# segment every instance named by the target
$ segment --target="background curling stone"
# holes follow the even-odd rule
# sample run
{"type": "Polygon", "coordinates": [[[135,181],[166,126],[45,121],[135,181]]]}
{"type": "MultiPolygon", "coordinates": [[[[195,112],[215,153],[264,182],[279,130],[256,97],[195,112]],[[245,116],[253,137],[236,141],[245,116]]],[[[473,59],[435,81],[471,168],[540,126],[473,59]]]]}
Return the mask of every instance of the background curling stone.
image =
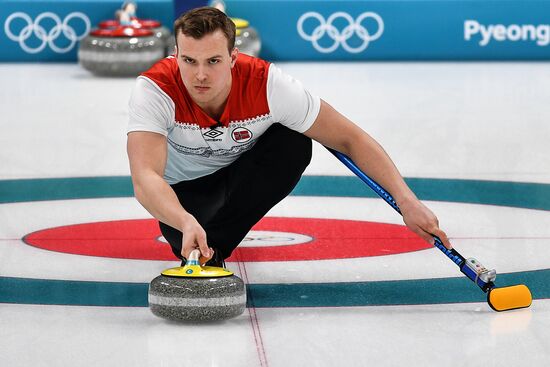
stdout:
{"type": "Polygon", "coordinates": [[[97,75],[114,76],[136,76],[150,68],[156,62],[165,56],[165,44],[153,34],[152,30],[146,29],[138,29],[131,27],[122,26],[115,29],[98,29],[93,31],[81,41],[78,53],[79,63],[86,69],[97,75]]]}
{"type": "Polygon", "coordinates": [[[261,40],[259,35],[255,28],[251,27],[248,21],[238,18],[231,18],[234,23],[236,27],[236,34],[235,45],[239,50],[241,52],[247,54],[251,56],[258,57],[261,50],[261,40]]]}
{"type": "Polygon", "coordinates": [[[153,314],[162,318],[177,321],[213,321],[227,319],[238,316],[243,313],[246,306],[246,294],[244,282],[230,271],[226,269],[217,267],[200,266],[198,261],[199,251],[195,249],[190,256],[185,266],[168,269],[164,271],[150,283],[148,296],[149,306],[153,314]]]}

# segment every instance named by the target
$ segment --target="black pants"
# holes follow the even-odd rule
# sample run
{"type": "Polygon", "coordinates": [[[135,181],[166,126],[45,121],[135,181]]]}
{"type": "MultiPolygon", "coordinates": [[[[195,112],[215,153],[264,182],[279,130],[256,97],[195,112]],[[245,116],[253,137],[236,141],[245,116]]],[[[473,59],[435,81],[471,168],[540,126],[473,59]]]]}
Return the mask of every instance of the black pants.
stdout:
{"type": "MultiPolygon", "coordinates": [[[[293,190],[311,159],[311,140],[303,135],[278,124],[274,124],[264,133],[252,149],[246,152],[230,165],[211,174],[194,180],[180,182],[171,186],[177,195],[182,206],[197,219],[206,232],[208,245],[220,253],[224,259],[228,257],[250,230],[272,207],[284,198],[293,190]]],[[[181,259],[182,235],[180,231],[161,222],[159,226],[164,237],[170,244],[175,255],[181,259]]]]}

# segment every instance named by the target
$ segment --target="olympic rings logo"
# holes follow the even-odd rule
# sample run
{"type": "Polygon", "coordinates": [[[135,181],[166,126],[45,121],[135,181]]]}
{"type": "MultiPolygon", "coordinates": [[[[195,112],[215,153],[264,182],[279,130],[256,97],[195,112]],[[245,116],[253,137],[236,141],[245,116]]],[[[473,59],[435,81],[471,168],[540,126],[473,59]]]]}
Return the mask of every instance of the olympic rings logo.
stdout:
{"type": "Polygon", "coordinates": [[[17,12],[10,15],[6,20],[4,26],[4,30],[8,38],[13,41],[18,42],[21,48],[26,52],[30,54],[35,54],[41,52],[48,45],[55,53],[66,53],[73,49],[77,41],[81,40],[89,33],[91,26],[90,19],[84,14],[80,12],[73,12],[66,16],[62,21],[60,17],[54,13],[50,12],[46,12],[42,13],[33,21],[29,15],[23,12],[17,12]],[[73,19],[79,19],[84,23],[85,29],[83,33],[78,35],[73,27],[68,23],[73,19]],[[12,32],[12,22],[17,19],[22,19],[26,24],[17,35],[12,32]],[[62,32],[64,37],[70,41],[68,45],[64,47],[58,46],[55,42],[60,36],[62,32]],[[55,24],[53,28],[48,32],[40,23],[47,19],[53,20],[55,24]],[[27,40],[33,35],[40,40],[40,44],[34,48],[28,45],[27,40]]]}
{"type": "Polygon", "coordinates": [[[365,12],[358,16],[355,20],[348,13],[342,12],[333,13],[327,20],[320,14],[316,12],[311,11],[302,15],[297,22],[297,30],[300,36],[305,40],[310,41],[316,50],[323,53],[330,53],[334,51],[341,45],[343,49],[350,53],[358,53],[363,51],[368,47],[369,43],[378,39],[382,34],[384,30],[384,23],[381,17],[377,14],[373,12],[365,12]],[[369,32],[361,23],[368,18],[372,18],[377,22],[378,28],[372,36],[369,32]],[[319,25],[308,35],[303,28],[304,22],[311,18],[318,21],[319,25]],[[344,19],[348,24],[341,32],[332,24],[339,18],[344,19]],[[333,41],[330,46],[326,47],[321,46],[318,41],[326,35],[333,41]],[[350,46],[348,42],[355,34],[362,41],[358,46],[354,47],[350,46]]]}

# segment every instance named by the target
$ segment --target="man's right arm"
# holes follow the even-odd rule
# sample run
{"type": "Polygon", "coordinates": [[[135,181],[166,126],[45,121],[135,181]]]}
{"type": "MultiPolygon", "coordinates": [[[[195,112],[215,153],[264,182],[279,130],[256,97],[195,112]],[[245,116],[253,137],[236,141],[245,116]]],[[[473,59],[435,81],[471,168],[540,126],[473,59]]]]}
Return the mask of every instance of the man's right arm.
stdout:
{"type": "Polygon", "coordinates": [[[203,257],[210,258],[212,254],[206,243],[206,235],[204,230],[192,215],[183,208],[173,190],[163,178],[164,171],[167,159],[167,141],[165,136],[157,133],[141,131],[128,132],[127,150],[135,196],[143,207],[158,220],[180,231],[185,234],[182,249],[182,255],[187,259],[192,249],[199,248],[203,257]]]}

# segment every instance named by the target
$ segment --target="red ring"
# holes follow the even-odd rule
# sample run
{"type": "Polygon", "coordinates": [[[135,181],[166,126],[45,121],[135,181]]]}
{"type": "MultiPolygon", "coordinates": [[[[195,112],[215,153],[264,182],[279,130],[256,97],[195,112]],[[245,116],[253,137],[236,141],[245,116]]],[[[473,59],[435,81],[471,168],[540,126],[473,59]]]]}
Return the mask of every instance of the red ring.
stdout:
{"type": "MultiPolygon", "coordinates": [[[[292,218],[266,217],[255,226],[252,230],[297,233],[302,233],[315,239],[311,242],[294,245],[259,247],[239,247],[227,261],[281,261],[335,259],[389,255],[432,248],[404,226],[392,224],[359,221],[309,218],[292,218]]],[[[176,260],[169,246],[157,240],[160,235],[157,220],[124,220],[104,222],[79,224],[48,229],[32,233],[24,237],[24,242],[35,247],[58,252],[100,257],[155,260],[176,260]]]]}

